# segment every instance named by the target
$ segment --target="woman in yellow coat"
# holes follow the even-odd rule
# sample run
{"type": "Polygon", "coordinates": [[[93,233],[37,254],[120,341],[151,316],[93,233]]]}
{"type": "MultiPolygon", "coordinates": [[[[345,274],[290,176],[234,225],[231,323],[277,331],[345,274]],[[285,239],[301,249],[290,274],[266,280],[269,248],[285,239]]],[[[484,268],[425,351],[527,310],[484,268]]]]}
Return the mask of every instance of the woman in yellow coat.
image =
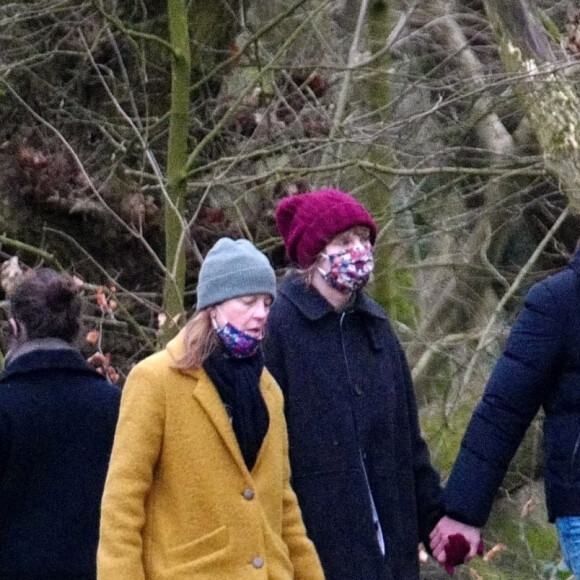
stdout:
{"type": "Polygon", "coordinates": [[[143,360],[130,372],[123,391],[120,414],[103,498],[97,566],[99,580],[323,580],[323,573],[312,542],[307,538],[298,504],[290,483],[287,437],[281,390],[264,366],[260,345],[270,305],[276,294],[276,278],[267,258],[248,241],[222,238],[210,250],[199,273],[197,314],[166,349],[143,360]]]}

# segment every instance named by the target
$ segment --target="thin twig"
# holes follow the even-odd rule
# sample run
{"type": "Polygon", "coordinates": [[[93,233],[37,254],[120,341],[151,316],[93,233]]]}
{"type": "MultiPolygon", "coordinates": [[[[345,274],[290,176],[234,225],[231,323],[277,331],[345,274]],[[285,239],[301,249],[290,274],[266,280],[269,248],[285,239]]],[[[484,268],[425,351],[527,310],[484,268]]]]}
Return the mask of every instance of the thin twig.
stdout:
{"type": "Polygon", "coordinates": [[[65,270],[58,260],[54,255],[39,248],[8,237],[4,233],[0,237],[0,243],[11,247],[17,250],[21,250],[32,254],[53,265],[59,272],[64,272],[65,270]]]}
{"type": "Polygon", "coordinates": [[[253,81],[238,96],[209,133],[201,140],[190,154],[186,163],[185,174],[189,173],[196,162],[199,156],[206,146],[217,137],[235,112],[237,111],[239,106],[254,87],[274,66],[275,62],[280,59],[287,49],[314,17],[325,8],[329,0],[321,3],[319,7],[293,31],[274,55],[271,60],[258,72],[253,81]]]}
{"type": "MultiPolygon", "coordinates": [[[[483,349],[487,347],[490,341],[490,335],[498,316],[508,301],[520,286],[523,280],[531,268],[537,261],[545,247],[554,236],[569,214],[569,208],[566,208],[560,215],[520,271],[507,291],[497,305],[483,332],[473,355],[468,365],[462,382],[462,386],[466,386],[471,379],[477,361],[483,349]]],[[[458,392],[456,398],[461,394],[458,392]]]]}
{"type": "MultiPolygon", "coordinates": [[[[325,149],[321,161],[321,165],[327,165],[330,160],[331,154],[331,149],[336,135],[343,120],[344,112],[350,88],[353,69],[355,64],[359,49],[360,40],[368,6],[368,0],[362,0],[360,6],[355,33],[349,51],[348,62],[345,74],[342,82],[332,123],[329,133],[328,138],[329,147],[325,149]]],[[[340,154],[338,153],[333,157],[340,158],[340,154]]]]}

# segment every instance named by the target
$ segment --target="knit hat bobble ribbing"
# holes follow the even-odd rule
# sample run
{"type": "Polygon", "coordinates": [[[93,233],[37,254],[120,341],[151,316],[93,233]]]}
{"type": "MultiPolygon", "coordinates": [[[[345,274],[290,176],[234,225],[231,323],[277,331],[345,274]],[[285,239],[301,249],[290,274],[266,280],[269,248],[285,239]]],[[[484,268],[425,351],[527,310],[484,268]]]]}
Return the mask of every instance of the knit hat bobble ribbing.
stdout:
{"type": "Polygon", "coordinates": [[[356,226],[365,226],[369,228],[371,242],[374,246],[377,232],[376,224],[367,210],[349,194],[333,189],[324,189],[308,193],[295,195],[282,199],[276,209],[275,216],[276,226],[284,241],[287,254],[290,260],[302,268],[307,268],[314,263],[318,255],[332,238],[342,232],[356,226]]]}
{"type": "Polygon", "coordinates": [[[197,311],[233,298],[253,294],[268,294],[274,299],[276,295],[276,280],[275,273],[267,257],[250,242],[244,239],[235,240],[228,238],[220,238],[210,250],[202,264],[199,275],[197,290],[197,311]]]}

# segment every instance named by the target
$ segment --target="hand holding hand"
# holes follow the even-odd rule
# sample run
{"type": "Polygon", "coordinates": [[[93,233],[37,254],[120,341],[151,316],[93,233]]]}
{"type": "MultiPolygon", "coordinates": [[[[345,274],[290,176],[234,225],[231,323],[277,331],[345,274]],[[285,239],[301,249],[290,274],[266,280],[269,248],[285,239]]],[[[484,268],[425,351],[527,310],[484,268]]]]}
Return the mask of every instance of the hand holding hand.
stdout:
{"type": "Polygon", "coordinates": [[[434,556],[449,574],[453,574],[455,566],[468,561],[477,554],[480,555],[483,553],[483,543],[481,539],[480,532],[478,528],[464,524],[444,515],[430,534],[430,547],[434,556]]]}

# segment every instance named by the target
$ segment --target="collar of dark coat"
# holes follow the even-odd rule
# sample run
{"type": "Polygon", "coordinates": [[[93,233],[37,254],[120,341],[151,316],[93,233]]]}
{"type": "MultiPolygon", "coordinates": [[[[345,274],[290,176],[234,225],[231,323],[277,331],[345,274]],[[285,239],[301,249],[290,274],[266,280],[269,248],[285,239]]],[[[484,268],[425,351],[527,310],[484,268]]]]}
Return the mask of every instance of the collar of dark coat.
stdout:
{"type": "MultiPolygon", "coordinates": [[[[295,305],[305,317],[311,320],[317,320],[331,313],[337,313],[332,307],[319,293],[315,288],[305,285],[301,280],[299,275],[294,272],[285,279],[281,285],[279,291],[295,305]]],[[[356,298],[352,307],[353,311],[363,313],[378,319],[387,320],[388,318],[383,308],[365,293],[361,291],[357,293],[356,298]]]]}
{"type": "Polygon", "coordinates": [[[569,265],[579,277],[580,275],[580,250],[573,255],[573,256],[569,263],[569,265]]]}
{"type": "Polygon", "coordinates": [[[6,361],[6,365],[1,378],[4,380],[20,373],[25,373],[33,371],[53,369],[71,369],[84,371],[102,377],[96,371],[89,366],[79,351],[64,341],[36,340],[24,344],[10,353],[6,361]]]}

